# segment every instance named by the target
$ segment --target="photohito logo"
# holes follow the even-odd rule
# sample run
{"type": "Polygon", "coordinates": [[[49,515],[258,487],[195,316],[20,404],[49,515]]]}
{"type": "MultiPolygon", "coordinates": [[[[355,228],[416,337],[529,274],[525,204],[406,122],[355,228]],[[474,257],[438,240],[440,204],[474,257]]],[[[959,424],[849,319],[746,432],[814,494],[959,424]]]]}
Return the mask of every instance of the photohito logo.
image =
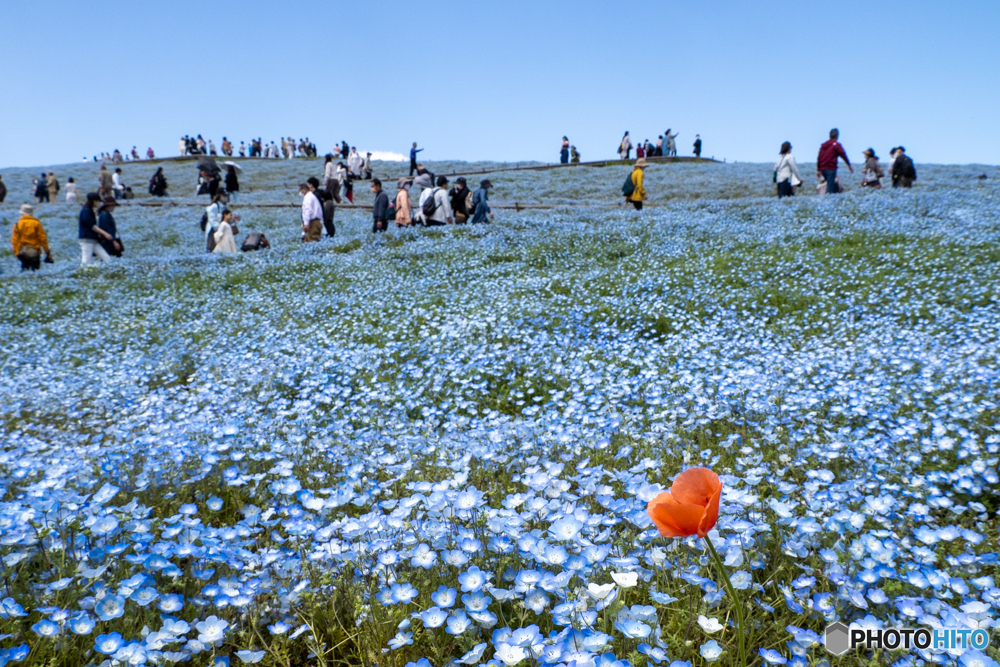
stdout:
{"type": "Polygon", "coordinates": [[[970,649],[981,650],[989,645],[989,635],[985,629],[951,628],[904,628],[864,629],[856,627],[850,627],[840,621],[827,626],[825,633],[825,647],[831,654],[839,656],[851,649],[882,649],[889,650],[904,649],[908,650],[917,649],[926,650],[970,649]]]}

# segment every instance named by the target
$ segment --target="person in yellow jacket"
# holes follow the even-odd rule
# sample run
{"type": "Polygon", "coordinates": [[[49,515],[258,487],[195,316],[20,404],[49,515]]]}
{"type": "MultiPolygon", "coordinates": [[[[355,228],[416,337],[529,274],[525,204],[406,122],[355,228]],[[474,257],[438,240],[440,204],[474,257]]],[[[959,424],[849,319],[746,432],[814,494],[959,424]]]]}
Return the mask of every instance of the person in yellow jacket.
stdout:
{"type": "Polygon", "coordinates": [[[21,261],[22,271],[29,270],[35,271],[40,268],[42,249],[45,253],[45,261],[50,264],[52,260],[46,234],[39,220],[34,217],[33,207],[29,204],[25,204],[20,207],[21,217],[12,229],[12,247],[14,255],[21,261]]]}
{"type": "Polygon", "coordinates": [[[634,187],[633,192],[628,196],[628,200],[632,203],[636,210],[642,210],[643,206],[643,201],[647,200],[647,194],[644,188],[644,171],[648,164],[644,158],[640,158],[635,162],[631,177],[632,183],[634,187]]]}

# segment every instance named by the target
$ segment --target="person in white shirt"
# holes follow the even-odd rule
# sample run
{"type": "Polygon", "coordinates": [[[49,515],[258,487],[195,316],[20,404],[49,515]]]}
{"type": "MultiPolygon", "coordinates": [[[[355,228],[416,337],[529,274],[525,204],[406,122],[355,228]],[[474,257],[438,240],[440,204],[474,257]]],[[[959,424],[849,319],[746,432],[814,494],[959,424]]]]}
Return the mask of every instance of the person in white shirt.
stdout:
{"type": "Polygon", "coordinates": [[[245,157],[246,148],[245,147],[245,143],[241,140],[239,147],[239,157],[243,158],[244,157],[245,157]]]}
{"type": "Polygon", "coordinates": [[[183,136],[179,141],[179,152],[181,156],[186,155],[187,151],[187,142],[183,136]]]}
{"type": "Polygon", "coordinates": [[[361,180],[361,168],[363,163],[363,159],[357,152],[357,148],[352,148],[348,160],[348,167],[355,179],[361,180]]]}
{"type": "Polygon", "coordinates": [[[218,228],[221,222],[223,214],[226,208],[223,200],[224,196],[222,192],[213,196],[212,203],[205,209],[206,213],[206,221],[205,230],[206,245],[209,234],[214,233],[218,228]]]}
{"type": "Polygon", "coordinates": [[[333,155],[329,153],[325,156],[324,176],[323,180],[325,184],[326,189],[338,204],[342,202],[340,190],[341,186],[337,172],[337,168],[333,161],[333,155]]]}
{"type": "Polygon", "coordinates": [[[66,197],[66,203],[78,203],[78,191],[77,186],[73,177],[70,177],[65,187],[66,197]]]}
{"type": "Polygon", "coordinates": [[[303,197],[301,213],[303,232],[303,242],[318,242],[321,238],[323,227],[323,214],[322,207],[319,200],[316,195],[312,192],[307,184],[304,183],[299,185],[299,192],[303,197]]]}
{"type": "Polygon", "coordinates": [[[778,198],[794,195],[794,188],[801,184],[802,180],[794,158],[791,153],[792,145],[787,141],[782,144],[780,151],[780,156],[774,167],[778,198]]]}
{"type": "Polygon", "coordinates": [[[423,218],[423,224],[426,226],[440,226],[453,223],[453,213],[447,192],[448,179],[444,176],[439,176],[436,183],[437,187],[430,189],[424,189],[421,195],[419,208],[423,218]],[[423,213],[424,202],[433,197],[434,201],[434,212],[429,216],[423,213]]]}
{"type": "Polygon", "coordinates": [[[121,181],[122,172],[121,168],[116,168],[115,172],[112,177],[112,187],[115,200],[116,199],[121,199],[125,190],[124,186],[121,181]]]}
{"type": "Polygon", "coordinates": [[[237,250],[234,235],[240,232],[233,224],[240,219],[237,215],[235,218],[229,208],[222,211],[222,217],[215,235],[215,247],[213,252],[220,253],[235,253],[237,250]]]}

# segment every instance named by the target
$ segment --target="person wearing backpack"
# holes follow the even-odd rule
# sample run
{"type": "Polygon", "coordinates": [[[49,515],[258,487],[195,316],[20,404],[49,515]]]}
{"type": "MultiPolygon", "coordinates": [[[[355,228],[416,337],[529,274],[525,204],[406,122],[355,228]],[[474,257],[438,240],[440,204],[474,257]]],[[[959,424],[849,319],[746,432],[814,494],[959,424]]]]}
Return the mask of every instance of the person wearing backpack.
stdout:
{"type": "Polygon", "coordinates": [[[51,255],[46,234],[39,220],[34,217],[34,210],[31,204],[23,204],[20,208],[20,218],[14,225],[12,229],[12,247],[14,256],[21,262],[21,271],[36,271],[40,268],[42,251],[45,251],[45,263],[52,263],[51,255]]]}
{"type": "Polygon", "coordinates": [[[630,153],[632,148],[632,144],[630,140],[629,132],[626,131],[620,143],[618,152],[621,159],[627,161],[630,157],[630,153]]]}
{"type": "Polygon", "coordinates": [[[913,183],[917,177],[913,162],[905,153],[905,148],[900,146],[895,149],[896,155],[892,168],[892,183],[893,187],[911,188],[913,183]]]}
{"type": "Polygon", "coordinates": [[[95,210],[102,197],[97,193],[88,193],[86,201],[79,215],[79,229],[78,238],[82,256],[82,265],[87,266],[95,255],[103,262],[109,261],[110,257],[101,245],[101,239],[111,240],[111,236],[104,230],[99,227],[95,210]]]}
{"type": "Polygon", "coordinates": [[[469,218],[472,201],[472,193],[467,186],[466,178],[460,176],[456,181],[456,186],[449,191],[449,197],[456,224],[465,224],[469,218]]]}
{"type": "Polygon", "coordinates": [[[439,176],[436,183],[436,187],[424,190],[421,195],[420,204],[425,226],[440,226],[453,223],[453,212],[445,188],[448,184],[448,179],[444,176],[439,176]]]}
{"type": "Polygon", "coordinates": [[[98,227],[102,230],[107,233],[108,237],[104,238],[99,241],[101,245],[110,256],[119,257],[123,255],[123,244],[118,235],[116,222],[113,217],[113,212],[117,205],[117,201],[112,197],[107,197],[104,200],[98,212],[98,227]]]}
{"type": "Polygon", "coordinates": [[[641,211],[643,207],[643,201],[647,199],[647,194],[644,188],[644,171],[648,164],[645,158],[638,158],[635,163],[632,171],[623,186],[622,191],[627,201],[631,203],[637,211],[641,211]]]}

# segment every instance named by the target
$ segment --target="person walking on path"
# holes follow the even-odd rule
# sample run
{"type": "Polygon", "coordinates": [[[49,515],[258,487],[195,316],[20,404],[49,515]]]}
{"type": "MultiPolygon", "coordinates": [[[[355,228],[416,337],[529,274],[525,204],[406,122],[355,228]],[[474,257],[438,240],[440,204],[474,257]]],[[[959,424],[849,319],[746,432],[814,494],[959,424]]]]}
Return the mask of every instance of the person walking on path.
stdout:
{"type": "Polygon", "coordinates": [[[299,185],[299,193],[303,196],[303,200],[301,210],[301,215],[303,231],[303,242],[318,242],[321,237],[323,229],[322,221],[323,217],[322,207],[317,196],[312,192],[307,184],[303,183],[299,185]]]}
{"type": "Polygon", "coordinates": [[[636,145],[636,158],[643,158],[646,156],[645,145],[641,142],[636,145]]]}
{"type": "Polygon", "coordinates": [[[891,171],[893,187],[911,188],[913,183],[917,178],[915,167],[912,160],[905,153],[905,148],[901,146],[896,148],[896,154],[891,171]]]}
{"type": "Polygon", "coordinates": [[[819,151],[817,161],[817,178],[825,181],[827,194],[839,193],[841,189],[837,180],[838,159],[843,159],[852,175],[854,171],[845,151],[839,141],[839,130],[835,128],[829,132],[829,140],[822,144],[819,151]]]}
{"type": "Polygon", "coordinates": [[[663,136],[659,134],[654,151],[654,156],[664,156],[664,143],[663,136]]]}
{"type": "Polygon", "coordinates": [[[463,177],[456,178],[456,186],[449,192],[449,196],[454,217],[456,224],[464,224],[468,221],[472,200],[472,193],[467,186],[467,180],[463,177]]]}
{"type": "Polygon", "coordinates": [[[334,156],[330,153],[325,155],[324,176],[324,181],[326,189],[336,203],[341,203],[342,201],[340,194],[340,180],[337,174],[337,167],[333,162],[334,156]]]}
{"type": "Polygon", "coordinates": [[[638,158],[635,163],[632,171],[630,175],[630,180],[632,184],[632,190],[627,199],[634,207],[637,211],[641,211],[643,207],[643,203],[647,198],[647,194],[644,188],[644,171],[648,164],[644,158],[638,158]]]}
{"type": "Polygon", "coordinates": [[[491,220],[495,218],[488,203],[488,192],[492,185],[488,178],[481,181],[480,186],[473,194],[473,200],[474,212],[471,221],[472,224],[488,223],[487,214],[491,220]]]}
{"type": "Polygon", "coordinates": [[[106,198],[99,209],[98,220],[98,227],[108,234],[108,238],[102,238],[100,241],[102,247],[110,256],[121,257],[123,253],[123,246],[118,235],[116,223],[113,217],[113,212],[118,204],[114,198],[106,198]]]}
{"type": "Polygon", "coordinates": [[[6,197],[7,193],[7,189],[6,184],[2,181],[2,177],[0,177],[0,203],[3,203],[6,197]]]}
{"type": "Polygon", "coordinates": [[[862,187],[867,187],[881,190],[882,186],[883,171],[873,148],[869,148],[864,151],[865,161],[862,173],[862,187]]]}
{"type": "Polygon", "coordinates": [[[13,227],[11,241],[14,256],[20,261],[22,271],[36,271],[40,268],[42,251],[45,251],[45,263],[52,263],[51,255],[46,234],[39,220],[34,217],[34,208],[29,204],[23,204],[20,208],[20,218],[13,227]]]}
{"type": "Polygon", "coordinates": [[[371,152],[367,152],[362,164],[362,168],[364,172],[364,180],[372,180],[371,152]]]}
{"type": "Polygon", "coordinates": [[[413,182],[405,178],[400,178],[397,183],[398,189],[395,199],[395,221],[398,227],[407,227],[411,225],[412,221],[412,214],[409,190],[413,182]]]}
{"type": "Polygon", "coordinates": [[[569,154],[570,144],[567,136],[563,136],[560,154],[560,164],[569,164],[569,154]]]}
{"type": "Polygon", "coordinates": [[[374,195],[373,212],[373,222],[372,233],[382,233],[386,231],[388,227],[388,220],[387,216],[389,205],[389,200],[387,195],[383,190],[381,180],[377,178],[371,180],[371,191],[374,195]]]}
{"type": "Polygon", "coordinates": [[[227,173],[225,178],[226,190],[229,196],[229,200],[234,203],[237,199],[240,188],[237,173],[236,167],[232,165],[227,165],[227,173]]]}
{"type": "Polygon", "coordinates": [[[702,150],[702,140],[700,139],[700,135],[696,135],[696,139],[693,145],[693,151],[696,158],[700,159],[701,154],[702,150]]]}
{"type": "Polygon", "coordinates": [[[791,143],[786,141],[781,145],[779,158],[774,167],[774,179],[777,186],[777,194],[778,198],[793,196],[795,193],[794,188],[799,185],[802,181],[796,162],[791,152],[792,148],[791,143]]]}
{"type": "Polygon", "coordinates": [[[66,196],[66,203],[72,203],[74,204],[78,202],[78,191],[77,186],[73,177],[69,177],[65,188],[66,196]]]}
{"type": "Polygon", "coordinates": [[[79,221],[78,238],[82,256],[81,266],[87,266],[95,255],[103,262],[109,261],[110,257],[99,242],[103,239],[112,240],[109,234],[100,228],[95,210],[101,201],[101,196],[97,193],[88,193],[86,201],[79,215],[79,221]]]}
{"type": "Polygon", "coordinates": [[[446,190],[448,179],[444,176],[438,176],[435,188],[424,190],[421,195],[420,206],[424,214],[424,225],[429,226],[440,226],[453,223],[453,214],[446,190]],[[433,199],[433,204],[425,207],[429,199],[433,199]],[[428,209],[433,209],[429,213],[428,209]]]}
{"type": "Polygon", "coordinates": [[[409,153],[410,161],[410,167],[409,176],[412,177],[417,168],[417,153],[423,150],[417,148],[417,142],[413,142],[412,146],[409,153]]]}
{"type": "Polygon", "coordinates": [[[626,131],[621,141],[619,148],[619,155],[622,160],[629,160],[632,146],[628,130],[626,131]]]}

